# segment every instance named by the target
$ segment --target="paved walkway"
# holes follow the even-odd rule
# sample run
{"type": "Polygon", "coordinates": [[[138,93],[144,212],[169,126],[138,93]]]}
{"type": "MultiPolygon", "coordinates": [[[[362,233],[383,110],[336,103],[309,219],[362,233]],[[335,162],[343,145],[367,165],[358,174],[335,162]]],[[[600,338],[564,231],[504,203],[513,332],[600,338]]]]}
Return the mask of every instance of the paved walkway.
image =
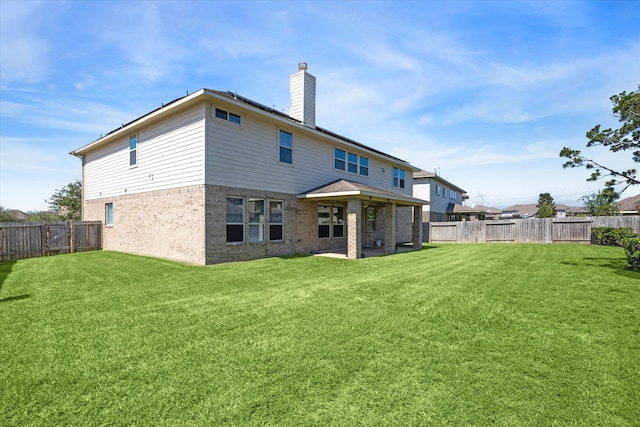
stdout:
{"type": "MultiPolygon", "coordinates": [[[[342,248],[338,249],[317,252],[313,255],[317,256],[321,256],[335,258],[346,258],[347,254],[347,248],[342,248]]],[[[362,249],[362,258],[374,257],[388,255],[393,255],[391,254],[385,254],[384,248],[380,247],[367,247],[362,249]]],[[[396,253],[408,252],[416,250],[409,246],[401,246],[396,248],[396,253]]]]}

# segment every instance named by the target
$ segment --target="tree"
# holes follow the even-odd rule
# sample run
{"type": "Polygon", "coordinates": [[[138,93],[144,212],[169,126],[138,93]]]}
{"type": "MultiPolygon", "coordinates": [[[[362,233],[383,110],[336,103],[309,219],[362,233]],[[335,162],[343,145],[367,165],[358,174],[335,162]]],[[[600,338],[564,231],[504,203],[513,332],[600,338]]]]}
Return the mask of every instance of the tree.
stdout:
{"type": "Polygon", "coordinates": [[[57,213],[49,211],[38,211],[29,216],[29,221],[36,222],[44,221],[45,222],[51,222],[60,221],[60,217],[57,213]]]}
{"type": "Polygon", "coordinates": [[[593,216],[615,216],[619,214],[619,208],[616,202],[615,202],[619,196],[615,191],[609,191],[606,188],[605,190],[582,197],[585,207],[589,210],[589,214],[593,216]]]}
{"type": "Polygon", "coordinates": [[[537,207],[538,208],[537,217],[542,218],[551,218],[555,217],[557,212],[556,207],[554,201],[552,197],[549,193],[541,193],[539,196],[537,207]]]}
{"type": "Polygon", "coordinates": [[[17,219],[15,213],[7,209],[0,205],[0,222],[15,222],[17,219]]]}
{"type": "Polygon", "coordinates": [[[82,190],[82,184],[81,180],[77,180],[67,184],[67,185],[60,189],[55,190],[54,194],[46,201],[49,205],[50,209],[59,215],[62,220],[81,220],[82,190]]]}
{"type": "MultiPolygon", "coordinates": [[[[601,129],[601,125],[597,125],[586,134],[588,139],[587,147],[601,146],[606,147],[612,152],[632,150],[632,157],[634,162],[640,162],[640,84],[637,91],[628,93],[624,91],[610,98],[613,103],[613,113],[622,124],[619,129],[601,129]]],[[[569,159],[563,164],[563,168],[583,167],[593,171],[587,181],[596,181],[602,178],[608,177],[612,178],[605,183],[605,190],[614,192],[617,185],[625,186],[617,192],[618,196],[630,186],[640,184],[635,168],[617,171],[583,155],[581,151],[565,147],[560,151],[560,156],[569,159]]]]}

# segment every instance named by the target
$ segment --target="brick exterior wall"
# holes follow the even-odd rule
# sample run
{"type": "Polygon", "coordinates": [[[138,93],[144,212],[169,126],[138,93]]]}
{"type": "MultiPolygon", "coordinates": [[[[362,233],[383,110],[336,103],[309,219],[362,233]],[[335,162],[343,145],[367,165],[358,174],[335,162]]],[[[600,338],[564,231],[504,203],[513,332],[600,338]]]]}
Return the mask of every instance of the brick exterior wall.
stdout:
{"type": "Polygon", "coordinates": [[[105,223],[105,203],[113,203],[113,226],[103,226],[103,249],[119,251],[148,256],[164,258],[197,264],[205,264],[205,186],[201,185],[90,200],[85,200],[83,206],[83,220],[99,220],[105,223]]]}
{"type": "MultiPolygon", "coordinates": [[[[83,219],[105,221],[105,203],[113,203],[113,226],[104,226],[103,249],[113,250],[168,259],[202,265],[297,254],[311,254],[318,251],[347,248],[349,230],[347,214],[348,202],[299,199],[293,194],[207,185],[199,185],[173,189],[90,200],[83,202],[83,219]],[[282,241],[270,241],[267,233],[265,242],[249,243],[249,219],[245,216],[244,243],[226,243],[226,200],[227,196],[244,197],[246,211],[249,198],[266,199],[266,204],[268,233],[268,200],[282,200],[284,204],[284,232],[282,241]],[[345,209],[345,235],[339,238],[318,238],[318,208],[319,204],[342,205],[345,209]]],[[[366,210],[363,209],[357,240],[368,246],[374,246],[377,239],[387,243],[385,239],[403,237],[397,241],[411,241],[411,208],[400,208],[391,218],[387,218],[389,210],[386,206],[377,206],[374,229],[366,229],[366,210]],[[387,224],[393,224],[394,232],[384,231],[387,224]],[[396,224],[402,224],[396,233],[396,224]]]]}

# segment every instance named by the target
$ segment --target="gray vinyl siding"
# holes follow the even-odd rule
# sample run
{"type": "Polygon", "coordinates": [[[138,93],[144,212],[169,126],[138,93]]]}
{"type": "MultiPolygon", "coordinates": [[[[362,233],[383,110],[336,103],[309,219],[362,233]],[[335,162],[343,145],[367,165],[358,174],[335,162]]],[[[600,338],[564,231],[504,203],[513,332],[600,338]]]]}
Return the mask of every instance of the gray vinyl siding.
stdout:
{"type": "Polygon", "coordinates": [[[85,176],[85,196],[87,200],[91,199],[175,188],[200,184],[204,184],[204,128],[205,106],[201,104],[176,113],[166,120],[124,133],[117,141],[86,155],[84,170],[85,176]],[[137,154],[137,166],[129,167],[129,137],[137,132],[138,137],[137,154]]]}
{"type": "Polygon", "coordinates": [[[206,137],[206,184],[299,194],[338,179],[344,179],[398,192],[408,195],[412,194],[412,172],[407,165],[396,163],[374,153],[352,147],[338,140],[306,130],[304,127],[268,119],[261,115],[247,111],[240,113],[225,105],[213,105],[207,114],[206,137]],[[369,175],[365,176],[334,169],[334,151],[336,147],[369,159],[369,175]],[[293,161],[291,165],[279,163],[279,146],[278,137],[280,129],[293,134],[293,161]],[[238,125],[215,117],[213,113],[216,107],[240,114],[242,118],[242,124],[238,125]],[[393,188],[393,166],[406,170],[405,189],[393,188]]]}

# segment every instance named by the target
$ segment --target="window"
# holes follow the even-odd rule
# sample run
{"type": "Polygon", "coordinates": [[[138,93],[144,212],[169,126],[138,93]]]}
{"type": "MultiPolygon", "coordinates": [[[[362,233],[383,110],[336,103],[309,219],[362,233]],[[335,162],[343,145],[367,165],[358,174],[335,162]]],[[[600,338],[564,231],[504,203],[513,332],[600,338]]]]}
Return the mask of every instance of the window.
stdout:
{"type": "Polygon", "coordinates": [[[331,219],[330,212],[330,205],[318,205],[318,238],[326,238],[330,237],[330,223],[331,219]]]}
{"type": "Polygon", "coordinates": [[[436,195],[440,195],[441,193],[441,189],[440,185],[437,185],[436,183],[436,195]]]}
{"type": "Polygon", "coordinates": [[[405,188],[405,170],[394,167],[393,170],[393,187],[400,188],[405,188]]]}
{"type": "Polygon", "coordinates": [[[274,241],[282,241],[284,236],[283,231],[283,218],[284,214],[283,205],[283,201],[275,200],[271,200],[269,203],[270,208],[269,213],[269,240],[274,241]]]}
{"type": "Polygon", "coordinates": [[[346,151],[335,148],[334,151],[334,165],[335,169],[344,170],[345,170],[346,151]]]}
{"type": "Polygon", "coordinates": [[[450,190],[450,198],[455,200],[456,198],[457,200],[457,192],[453,190],[450,190]]]}
{"type": "Polygon", "coordinates": [[[226,239],[227,243],[233,243],[244,242],[244,198],[240,197],[226,197],[226,239]]]}
{"type": "Polygon", "coordinates": [[[334,205],[336,206],[328,205],[318,205],[318,237],[321,238],[335,237],[333,238],[344,237],[345,219],[345,210],[344,206],[334,205]]]}
{"type": "Polygon", "coordinates": [[[130,136],[129,145],[129,154],[130,166],[136,166],[137,164],[137,135],[132,135],[134,136],[130,136]]]}
{"type": "Polygon", "coordinates": [[[241,118],[240,116],[233,113],[229,113],[229,121],[233,123],[240,124],[241,124],[241,118]]]}
{"type": "Polygon", "coordinates": [[[228,118],[228,114],[227,111],[226,111],[216,108],[215,112],[215,116],[218,118],[225,120],[229,119],[228,118]]]}
{"type": "Polygon", "coordinates": [[[333,226],[333,237],[344,237],[344,225],[345,221],[344,214],[344,206],[333,206],[332,224],[333,226]]]}
{"type": "Polygon", "coordinates": [[[348,172],[355,173],[357,173],[358,167],[358,157],[357,155],[352,153],[348,153],[348,172]]]}
{"type": "Polygon", "coordinates": [[[113,203],[106,203],[105,206],[105,225],[108,226],[113,226],[113,203]]]}
{"type": "Polygon", "coordinates": [[[374,207],[367,207],[366,210],[366,231],[370,232],[376,230],[376,208],[374,207]]]}
{"type": "Polygon", "coordinates": [[[215,117],[224,120],[237,124],[241,124],[241,116],[226,111],[218,108],[216,108],[215,111],[215,117]]]}
{"type": "Polygon", "coordinates": [[[368,176],[368,158],[360,156],[354,153],[348,152],[334,147],[334,168],[340,170],[346,170],[351,173],[363,175],[364,176],[368,176]]]}
{"type": "Polygon", "coordinates": [[[368,158],[364,157],[360,157],[360,172],[359,170],[360,175],[367,176],[368,176],[368,158]]]}
{"type": "Polygon", "coordinates": [[[263,242],[265,239],[265,199],[249,199],[249,242],[263,242]]]}
{"type": "Polygon", "coordinates": [[[292,157],[293,139],[291,133],[280,130],[279,135],[279,161],[283,163],[292,164],[292,157]]]}
{"type": "Polygon", "coordinates": [[[445,188],[443,188],[442,195],[443,198],[446,198],[447,196],[447,189],[445,188]]]}

